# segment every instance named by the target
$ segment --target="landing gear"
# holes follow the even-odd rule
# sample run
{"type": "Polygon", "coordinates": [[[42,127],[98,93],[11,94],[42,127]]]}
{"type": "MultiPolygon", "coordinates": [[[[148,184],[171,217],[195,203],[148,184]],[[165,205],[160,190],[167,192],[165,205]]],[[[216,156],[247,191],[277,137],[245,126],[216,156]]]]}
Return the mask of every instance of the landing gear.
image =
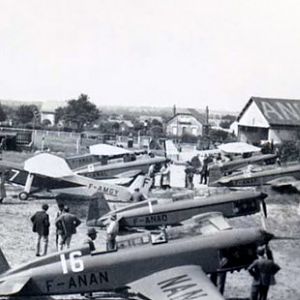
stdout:
{"type": "Polygon", "coordinates": [[[21,194],[20,192],[18,196],[20,200],[24,201],[28,200],[29,194],[26,192],[21,192],[21,194]]]}

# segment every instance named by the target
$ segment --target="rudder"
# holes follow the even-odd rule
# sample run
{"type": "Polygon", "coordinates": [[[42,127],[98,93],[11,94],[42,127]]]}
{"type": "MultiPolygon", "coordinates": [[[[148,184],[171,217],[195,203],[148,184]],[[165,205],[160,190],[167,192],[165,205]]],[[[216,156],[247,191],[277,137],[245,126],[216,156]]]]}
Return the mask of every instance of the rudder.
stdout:
{"type": "Polygon", "coordinates": [[[110,208],[105,198],[103,193],[101,193],[97,192],[97,193],[93,195],[89,201],[89,205],[86,223],[87,223],[88,226],[96,226],[97,220],[109,212],[110,212],[110,208]]]}

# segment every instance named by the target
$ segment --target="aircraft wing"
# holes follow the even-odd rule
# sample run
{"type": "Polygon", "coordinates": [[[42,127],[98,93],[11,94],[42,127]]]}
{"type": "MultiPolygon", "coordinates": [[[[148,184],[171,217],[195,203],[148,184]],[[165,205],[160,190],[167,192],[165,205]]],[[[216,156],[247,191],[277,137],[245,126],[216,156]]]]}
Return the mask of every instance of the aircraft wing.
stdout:
{"type": "Polygon", "coordinates": [[[164,270],[138,280],[129,284],[133,291],[140,294],[150,300],[154,300],[158,299],[162,300],[177,299],[196,299],[223,300],[225,299],[219,292],[204,272],[200,266],[192,265],[185,265],[164,270]]]}
{"type": "Polygon", "coordinates": [[[209,213],[205,213],[193,216],[193,217],[183,222],[183,224],[196,224],[199,229],[200,229],[202,235],[203,234],[210,234],[221,231],[230,229],[232,228],[228,221],[223,215],[221,212],[207,212],[209,213]]]}
{"type": "Polygon", "coordinates": [[[24,277],[14,277],[14,279],[12,280],[3,281],[2,283],[0,280],[0,294],[4,296],[7,296],[14,295],[20,292],[30,280],[30,277],[26,276],[24,277]]]}

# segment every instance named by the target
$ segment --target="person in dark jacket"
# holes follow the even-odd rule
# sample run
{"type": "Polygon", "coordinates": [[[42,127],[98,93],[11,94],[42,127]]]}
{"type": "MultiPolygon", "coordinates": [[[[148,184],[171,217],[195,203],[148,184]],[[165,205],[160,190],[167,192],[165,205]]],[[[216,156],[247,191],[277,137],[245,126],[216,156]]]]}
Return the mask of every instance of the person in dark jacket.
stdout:
{"type": "Polygon", "coordinates": [[[253,300],[266,300],[269,288],[270,285],[275,284],[274,275],[281,269],[273,260],[264,257],[266,248],[264,246],[260,246],[257,250],[258,259],[254,260],[254,261],[248,268],[248,270],[253,279],[251,290],[251,294],[250,299],[253,300]]]}
{"type": "Polygon", "coordinates": [[[63,250],[64,246],[70,247],[71,239],[72,239],[72,235],[76,233],[76,229],[81,223],[81,221],[74,215],[69,212],[69,209],[66,205],[64,208],[64,212],[56,219],[55,224],[56,222],[56,227],[61,228],[62,228],[63,235],[62,233],[62,239],[60,242],[60,250],[63,250]]]}
{"type": "Polygon", "coordinates": [[[97,231],[92,227],[93,228],[88,228],[87,233],[87,237],[85,241],[84,240],[84,244],[88,244],[91,252],[96,250],[95,246],[94,241],[97,237],[97,231]]]}
{"type": "Polygon", "coordinates": [[[36,252],[36,256],[40,256],[40,250],[41,240],[43,240],[44,246],[43,254],[41,255],[47,255],[48,243],[49,230],[50,224],[49,217],[47,213],[48,208],[49,208],[48,204],[44,204],[42,205],[42,209],[41,211],[37,211],[31,218],[32,223],[33,225],[32,230],[38,234],[37,245],[36,252]]]}

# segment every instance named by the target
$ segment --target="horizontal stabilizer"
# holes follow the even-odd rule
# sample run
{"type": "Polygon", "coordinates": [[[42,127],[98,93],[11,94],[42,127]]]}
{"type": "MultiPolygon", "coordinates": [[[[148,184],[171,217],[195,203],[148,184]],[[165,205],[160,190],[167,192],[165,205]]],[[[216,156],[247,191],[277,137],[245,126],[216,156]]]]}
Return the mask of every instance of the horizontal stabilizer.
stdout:
{"type": "Polygon", "coordinates": [[[6,296],[15,295],[19,293],[25,286],[29,281],[30,279],[30,277],[14,277],[14,279],[12,280],[5,281],[1,283],[0,284],[0,295],[2,296],[6,296]]]}

